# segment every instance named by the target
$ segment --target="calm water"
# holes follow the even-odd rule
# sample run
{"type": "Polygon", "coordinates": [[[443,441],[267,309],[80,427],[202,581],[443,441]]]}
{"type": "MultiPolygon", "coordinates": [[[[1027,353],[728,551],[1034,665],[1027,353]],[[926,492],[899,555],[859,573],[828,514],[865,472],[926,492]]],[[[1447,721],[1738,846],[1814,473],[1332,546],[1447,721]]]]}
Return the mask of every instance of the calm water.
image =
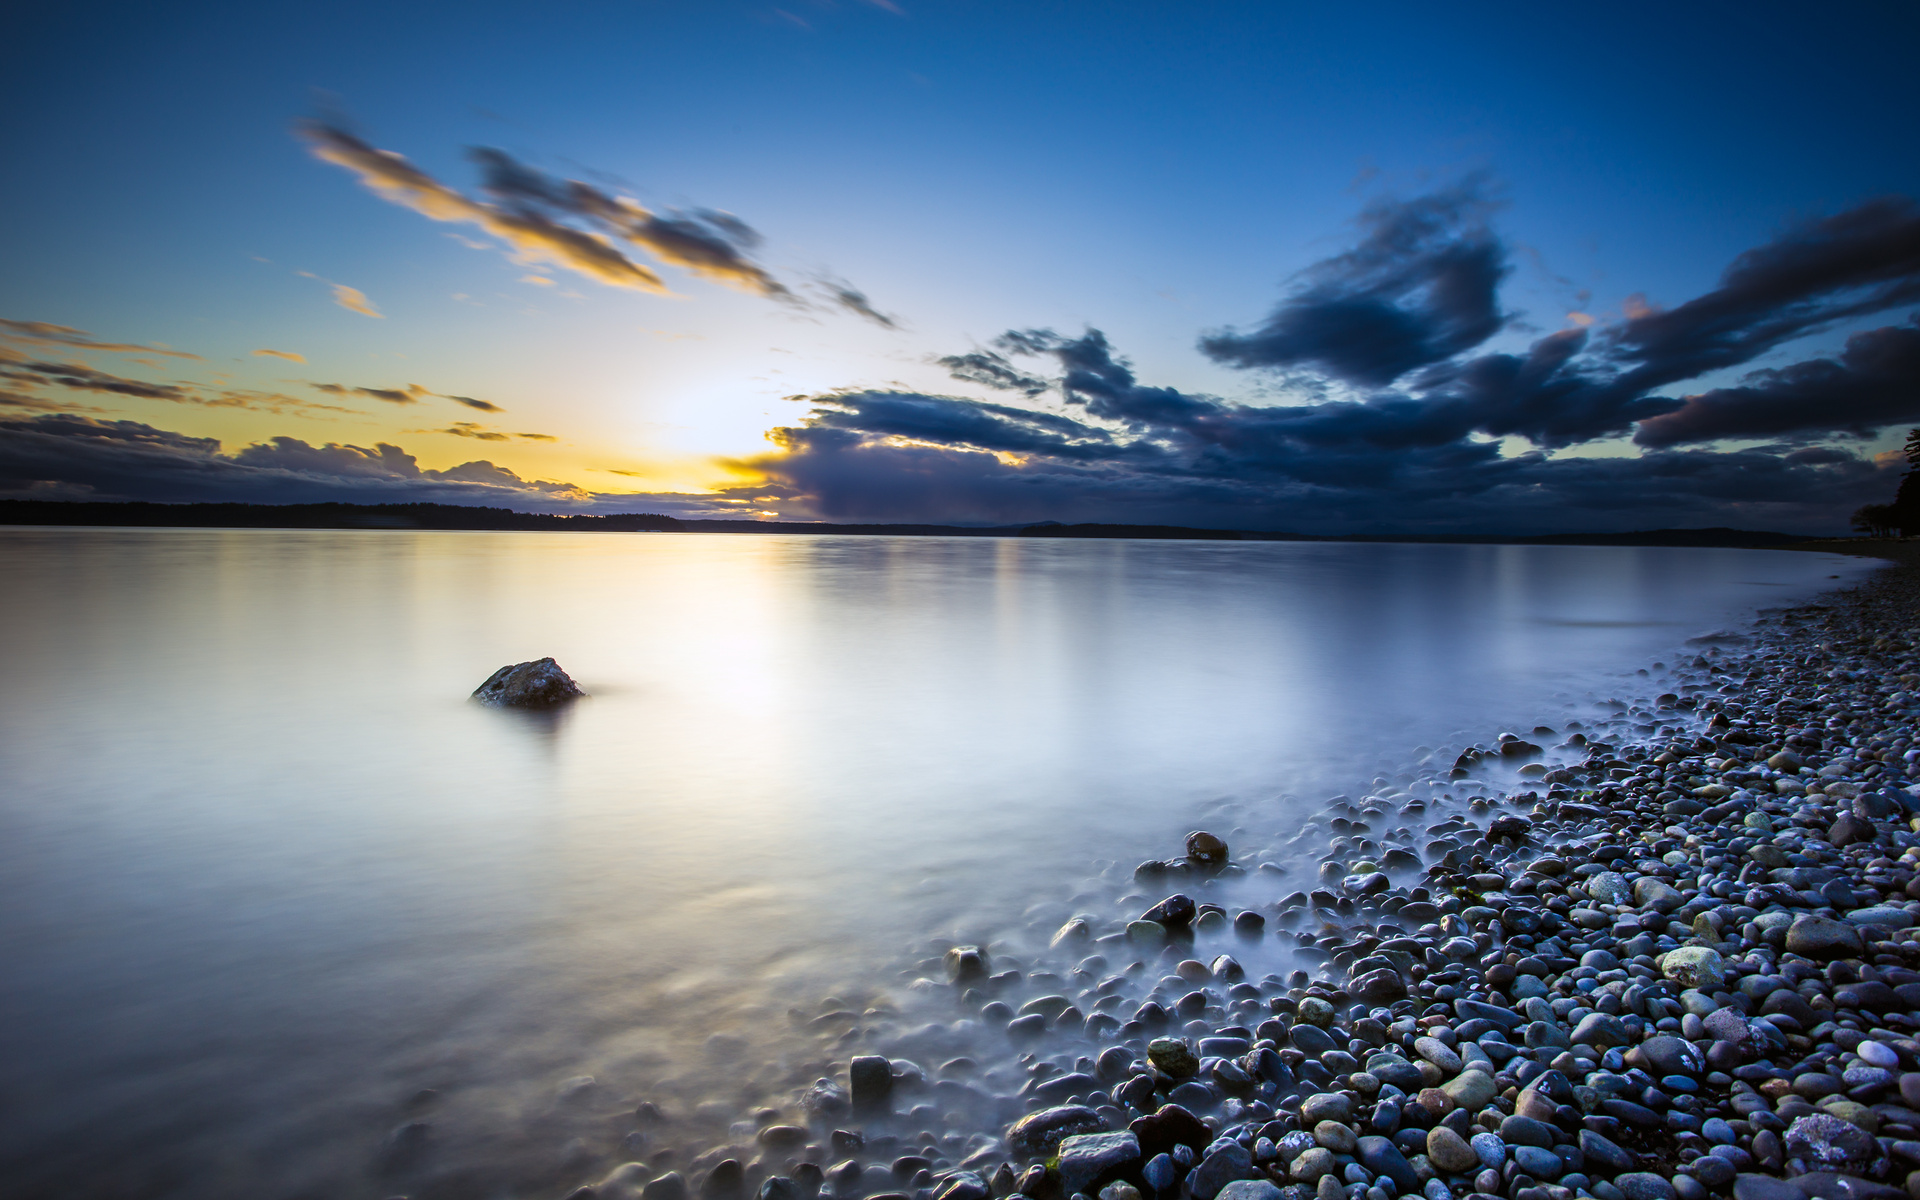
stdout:
{"type": "Polygon", "coordinates": [[[855,1006],[882,998],[932,934],[1003,940],[1052,915],[1109,864],[1174,853],[1184,831],[1228,812],[1271,837],[1332,792],[1360,788],[1432,748],[1581,715],[1594,700],[1651,690],[1634,669],[1865,567],[1827,555],[1695,550],[656,535],[0,530],[0,946],[0,1175],[17,1195],[385,1197],[396,1191],[384,1139],[428,1087],[442,1164],[474,1163],[477,1182],[442,1173],[444,1194],[529,1195],[616,1150],[636,1099],[655,1098],[691,1131],[785,1099],[831,1052],[786,1013],[835,992],[855,1006]],[[593,695],[554,722],[476,708],[463,698],[498,665],[551,654],[593,695]],[[600,1081],[568,1108],[556,1090],[581,1074],[600,1081]]]}

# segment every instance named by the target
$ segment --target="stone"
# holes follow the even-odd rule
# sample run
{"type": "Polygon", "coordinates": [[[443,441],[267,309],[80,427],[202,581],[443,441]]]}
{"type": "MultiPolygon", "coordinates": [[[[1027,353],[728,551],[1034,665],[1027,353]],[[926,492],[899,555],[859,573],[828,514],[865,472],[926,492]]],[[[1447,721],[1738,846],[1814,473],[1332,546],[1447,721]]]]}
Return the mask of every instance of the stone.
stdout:
{"type": "Polygon", "coordinates": [[[1848,1122],[1824,1112],[1797,1117],[1788,1128],[1784,1139],[1787,1152],[1806,1161],[1810,1168],[1825,1169],[1848,1173],[1859,1173],[1868,1169],[1879,1155],[1879,1147],[1872,1134],[1848,1122]]]}
{"type": "Polygon", "coordinates": [[[1683,988],[1694,988],[1710,992],[1724,988],[1726,973],[1725,959],[1716,951],[1703,946],[1684,946],[1668,952],[1659,959],[1660,968],[1665,978],[1683,988]]]}
{"type": "Polygon", "coordinates": [[[1197,905],[1191,898],[1183,894],[1176,893],[1165,898],[1142,914],[1141,920],[1152,922],[1166,929],[1183,928],[1191,924],[1197,912],[1197,905]]]}
{"type": "Polygon", "coordinates": [[[991,973],[991,962],[985,950],[977,945],[957,945],[948,950],[944,957],[944,965],[949,981],[956,984],[984,980],[991,973]]]}
{"type": "Polygon", "coordinates": [[[1311,1095],[1302,1101],[1299,1110],[1303,1124],[1317,1124],[1322,1121],[1331,1121],[1347,1125],[1352,1119],[1352,1102],[1345,1094],[1333,1092],[1324,1092],[1311,1095]]]}
{"type": "Polygon", "coordinates": [[[1475,1114],[1486,1108],[1498,1093],[1498,1086],[1493,1077],[1484,1071],[1472,1068],[1465,1070],[1444,1085],[1441,1090],[1450,1098],[1455,1106],[1475,1114]]]}
{"type": "Polygon", "coordinates": [[[1175,1079],[1185,1079],[1194,1075],[1199,1070],[1199,1060],[1184,1041],[1171,1038],[1156,1038],[1149,1043],[1147,1051],[1149,1061],[1164,1074],[1175,1079]]]}
{"type": "Polygon", "coordinates": [[[1627,1200],[1677,1200],[1677,1193],[1672,1183],[1665,1177],[1649,1172],[1628,1172],[1617,1176],[1612,1183],[1627,1200]]]}
{"type": "MultiPolygon", "coordinates": [[[[1230,1182],[1252,1178],[1256,1175],[1250,1151],[1236,1142],[1223,1139],[1211,1144],[1202,1160],[1187,1177],[1187,1188],[1196,1200],[1211,1200],[1230,1182]]],[[[1329,1153],[1329,1169],[1331,1169],[1331,1157],[1329,1153]]]]}
{"type": "Polygon", "coordinates": [[[1502,1140],[1509,1145],[1531,1145],[1549,1149],[1555,1144],[1554,1129],[1552,1125],[1530,1118],[1514,1115],[1502,1119],[1498,1132],[1502,1140]]]}
{"type": "Polygon", "coordinates": [[[1216,1195],[1216,1200],[1283,1200],[1283,1194],[1280,1188],[1267,1180],[1237,1180],[1227,1183],[1216,1195]]]}
{"type": "Polygon", "coordinates": [[[1662,913],[1666,913],[1678,908],[1685,902],[1685,898],[1677,889],[1654,877],[1644,876],[1634,882],[1633,899],[1637,905],[1662,913]]]}
{"type": "Polygon", "coordinates": [[[986,1180],[975,1171],[956,1171],[940,1183],[933,1191],[933,1200],[990,1200],[992,1192],[986,1180]]]}
{"type": "Polygon", "coordinates": [[[1139,1118],[1130,1123],[1128,1130],[1136,1135],[1144,1157],[1172,1153],[1182,1145],[1197,1156],[1212,1141],[1212,1134],[1198,1117],[1180,1105],[1170,1103],[1160,1107],[1156,1112],[1139,1118]]]}
{"type": "Polygon", "coordinates": [[[1075,917],[1063,924],[1050,941],[1050,948],[1058,949],[1063,945],[1086,942],[1092,938],[1092,927],[1085,918],[1075,917]]]}
{"type": "Polygon", "coordinates": [[[1135,1134],[1127,1131],[1083,1134],[1066,1137],[1059,1144],[1056,1166],[1063,1191],[1069,1196],[1075,1193],[1095,1194],[1099,1187],[1134,1171],[1141,1162],[1141,1147],[1135,1134]]]}
{"type": "MultiPolygon", "coordinates": [[[[1861,842],[1871,842],[1876,835],[1873,822],[1848,810],[1842,814],[1827,828],[1826,837],[1829,843],[1837,847],[1842,847],[1861,842]]],[[[1829,785],[1830,790],[1838,785],[1829,785]]]]}
{"type": "Polygon", "coordinates": [[[1656,1078],[1671,1075],[1693,1076],[1702,1073],[1704,1063],[1699,1050],[1683,1038],[1660,1035],[1645,1040],[1628,1058],[1629,1065],[1641,1065],[1656,1078]]]}
{"type": "Polygon", "coordinates": [[[1324,1030],[1312,1024],[1295,1024],[1288,1032],[1288,1039],[1291,1045],[1311,1057],[1317,1057],[1322,1054],[1338,1048],[1338,1043],[1324,1030]]]}
{"type": "Polygon", "coordinates": [[[1229,857],[1228,844],[1212,833],[1196,831],[1188,834],[1185,840],[1186,853],[1189,860],[1197,865],[1209,867],[1225,866],[1229,857]]]}
{"type": "Polygon", "coordinates": [[[684,1200],[690,1194],[686,1179],[678,1171],[670,1171],[647,1182],[640,1192],[642,1200],[684,1200]]]}
{"type": "Polygon", "coordinates": [[[1864,948],[1858,928],[1848,923],[1808,913],[1796,917],[1787,929],[1785,945],[1786,952],[1816,959],[1833,959],[1859,956],[1864,948]]]}
{"type": "Polygon", "coordinates": [[[1023,1117],[1010,1127],[1007,1134],[1008,1149],[1016,1156],[1034,1158],[1049,1156],[1065,1138],[1081,1134],[1101,1132],[1106,1128],[1105,1120],[1091,1108],[1075,1105],[1066,1105],[1041,1110],[1023,1117]]]}
{"type": "Polygon", "coordinates": [[[1380,968],[1366,973],[1353,980],[1349,987],[1350,993],[1359,1001],[1372,1007],[1384,1007],[1406,998],[1409,994],[1405,981],[1399,972],[1390,968],[1380,968]]]}
{"type": "Polygon", "coordinates": [[[1889,1070],[1897,1069],[1899,1065],[1899,1056],[1892,1048],[1879,1041],[1869,1040],[1861,1043],[1855,1051],[1863,1061],[1874,1067],[1889,1070]]]}
{"type": "Polygon", "coordinates": [[[1418,1173],[1399,1148],[1387,1137],[1370,1135],[1359,1139],[1356,1153],[1360,1163],[1376,1176],[1382,1176],[1393,1183],[1396,1195],[1415,1192],[1419,1185],[1418,1173]]]}
{"type": "Polygon", "coordinates": [[[1755,1173],[1742,1173],[1736,1176],[1733,1189],[1734,1200],[1806,1200],[1806,1195],[1789,1181],[1755,1173]]]}
{"type": "Polygon", "coordinates": [[[1149,950],[1156,949],[1166,944],[1169,939],[1169,933],[1166,927],[1154,921],[1142,920],[1134,920],[1125,924],[1125,934],[1129,943],[1149,950]]]}
{"type": "MultiPolygon", "coordinates": [[[[708,1200],[724,1200],[741,1195],[745,1184],[744,1168],[738,1159],[726,1158],[713,1166],[701,1186],[701,1194],[708,1200]]],[[[959,1198],[959,1200],[986,1200],[983,1181],[982,1194],[978,1197],[959,1198]]]]}
{"type": "Polygon", "coordinates": [[[1617,1174],[1623,1171],[1629,1171],[1638,1164],[1638,1156],[1595,1131],[1582,1129],[1578,1137],[1578,1144],[1588,1165],[1595,1167],[1605,1174],[1617,1174]]]}
{"type": "Polygon", "coordinates": [[[1436,1066],[1446,1076],[1456,1075],[1461,1069],[1462,1065],[1459,1055],[1448,1045],[1437,1038],[1428,1036],[1417,1038],[1414,1044],[1414,1050],[1422,1058],[1436,1066]]]}
{"type": "Polygon", "coordinates": [[[1477,1165],[1479,1161],[1478,1156],[1471,1146],[1457,1133],[1443,1124],[1430,1129],[1426,1139],[1427,1156],[1436,1168],[1447,1173],[1461,1173],[1477,1165]]]}
{"type": "Polygon", "coordinates": [[[1570,1039],[1573,1045],[1588,1045],[1603,1049],[1627,1044],[1630,1039],[1626,1026],[1619,1017],[1595,1011],[1584,1017],[1572,1032],[1570,1039]]]}
{"type": "Polygon", "coordinates": [[[557,664],[552,657],[505,666],[497,670],[471,694],[471,699],[487,705],[499,707],[549,708],[587,695],[557,664]]]}
{"type": "Polygon", "coordinates": [[[1518,1146],[1512,1150],[1514,1160],[1521,1170],[1537,1179],[1554,1179],[1565,1173],[1566,1168],[1562,1159],[1551,1151],[1533,1146],[1518,1146]]]}
{"type": "Polygon", "coordinates": [[[1485,1169],[1499,1170],[1507,1158],[1507,1147],[1497,1134],[1485,1131],[1474,1134],[1468,1143],[1485,1169]]]}
{"type": "Polygon", "coordinates": [[[1312,1132],[1315,1142],[1337,1154],[1351,1154],[1357,1147],[1357,1136],[1351,1128],[1344,1124],[1332,1121],[1321,1121],[1315,1125],[1312,1132]]]}
{"type": "Polygon", "coordinates": [[[1142,1179],[1155,1195],[1164,1196],[1171,1195],[1178,1184],[1180,1177],[1179,1170],[1169,1154],[1161,1153],[1149,1159],[1142,1171],[1142,1179]]]}
{"type": "Polygon", "coordinates": [[[1289,1177],[1300,1183],[1314,1183],[1333,1172],[1336,1165],[1335,1157],[1332,1152],[1320,1147],[1315,1147],[1301,1153],[1289,1166],[1289,1177]]]}
{"type": "Polygon", "coordinates": [[[1587,881],[1586,890],[1588,897],[1602,903],[1621,904],[1630,903],[1632,896],[1632,890],[1625,877],[1621,873],[1610,871],[1603,871],[1594,875],[1587,881]]]}
{"type": "Polygon", "coordinates": [[[891,1062],[883,1056],[857,1056],[852,1059],[849,1069],[850,1094],[852,1103],[857,1110],[877,1108],[887,1104],[893,1085],[891,1062]]]}
{"type": "Polygon", "coordinates": [[[1857,925],[1875,925],[1890,929],[1903,929],[1911,927],[1914,923],[1914,916],[1904,908],[1888,905],[1882,905],[1848,911],[1845,919],[1850,923],[1857,925]]]}

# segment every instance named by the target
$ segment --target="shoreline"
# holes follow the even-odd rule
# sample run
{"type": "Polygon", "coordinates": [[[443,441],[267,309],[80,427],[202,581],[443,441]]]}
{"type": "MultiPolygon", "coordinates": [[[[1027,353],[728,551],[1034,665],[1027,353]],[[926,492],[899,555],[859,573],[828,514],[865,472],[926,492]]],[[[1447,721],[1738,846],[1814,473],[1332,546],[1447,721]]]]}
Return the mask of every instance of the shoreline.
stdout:
{"type": "Polygon", "coordinates": [[[1019,1077],[958,1057],[941,1064],[881,1016],[840,1036],[831,1075],[677,1171],[632,1161],[572,1197],[897,1197],[909,1200],[1096,1197],[1102,1200],[1380,1200],[1498,1195],[1514,1200],[1782,1200],[1845,1195],[1893,1200],[1920,1153],[1920,949],[1907,890],[1920,866],[1909,779],[1913,716],[1905,694],[1883,678],[1839,681],[1856,702],[1808,711],[1767,685],[1814,699],[1836,682],[1813,675],[1901,653],[1920,671],[1912,636],[1920,547],[1848,547],[1900,564],[1813,604],[1761,614],[1751,648],[1704,650],[1653,707],[1622,714],[1633,738],[1573,735],[1554,749],[1509,751],[1488,745],[1433,781],[1329,808],[1296,836],[1331,846],[1311,880],[1197,837],[1190,856],[1142,866],[1105,913],[1073,916],[1031,964],[998,948],[951,947],[908,991],[959,1010],[963,1036],[1012,1048],[1019,1077]],[[1251,980],[1223,936],[1293,940],[1297,970],[1251,980]],[[1204,893],[1244,888],[1250,878],[1277,895],[1236,915],[1204,893]],[[1893,765],[1863,757],[1889,746],[1893,765]]]}

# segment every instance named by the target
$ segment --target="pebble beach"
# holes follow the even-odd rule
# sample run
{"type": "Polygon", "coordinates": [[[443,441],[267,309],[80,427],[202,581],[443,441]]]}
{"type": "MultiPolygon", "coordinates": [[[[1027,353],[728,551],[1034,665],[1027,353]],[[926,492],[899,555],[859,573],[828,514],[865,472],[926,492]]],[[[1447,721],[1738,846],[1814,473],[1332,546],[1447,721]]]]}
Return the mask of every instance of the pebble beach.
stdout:
{"type": "Polygon", "coordinates": [[[934,941],[901,967],[899,986],[792,1010],[793,1022],[818,1030],[821,1057],[793,1065],[794,1090],[697,1146],[666,1103],[642,1102],[625,1117],[627,1161],[573,1189],[570,1200],[1003,1200],[1485,1200],[1771,1200],[1920,1197],[1920,753],[1920,567],[1898,564],[1810,606],[1765,612],[1756,624],[1639,672],[1647,693],[1612,701],[1599,718],[1507,731],[1323,804],[1318,816],[1289,830],[1259,829],[1257,807],[1228,829],[1194,831],[1166,858],[1113,866],[1030,942],[934,941]]]}

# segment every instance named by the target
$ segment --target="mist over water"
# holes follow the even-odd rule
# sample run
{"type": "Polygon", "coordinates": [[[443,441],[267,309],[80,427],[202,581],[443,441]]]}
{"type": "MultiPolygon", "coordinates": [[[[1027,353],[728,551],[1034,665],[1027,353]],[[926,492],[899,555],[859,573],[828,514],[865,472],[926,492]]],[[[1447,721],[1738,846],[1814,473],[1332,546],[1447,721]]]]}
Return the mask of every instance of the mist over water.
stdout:
{"type": "Polygon", "coordinates": [[[1019,942],[1100,885],[1102,868],[1175,853],[1184,832],[1227,811],[1258,840],[1276,840],[1334,792],[1363,790],[1432,749],[1593,715],[1595,701],[1656,691],[1635,669],[1868,568],[1833,556],[1728,550],[700,535],[0,530],[0,780],[0,1171],[27,1195],[394,1195],[390,1130],[430,1108],[440,1158],[536,1186],[620,1145],[638,1099],[655,1099],[691,1132],[785,1103],[832,1054],[831,1033],[787,1015],[836,994],[852,1008],[884,1001],[934,935],[1019,942]],[[465,698],[497,666],[551,654],[593,695],[556,717],[486,710],[465,698]],[[585,1074],[597,1085],[557,1101],[562,1082],[585,1074]]]}

